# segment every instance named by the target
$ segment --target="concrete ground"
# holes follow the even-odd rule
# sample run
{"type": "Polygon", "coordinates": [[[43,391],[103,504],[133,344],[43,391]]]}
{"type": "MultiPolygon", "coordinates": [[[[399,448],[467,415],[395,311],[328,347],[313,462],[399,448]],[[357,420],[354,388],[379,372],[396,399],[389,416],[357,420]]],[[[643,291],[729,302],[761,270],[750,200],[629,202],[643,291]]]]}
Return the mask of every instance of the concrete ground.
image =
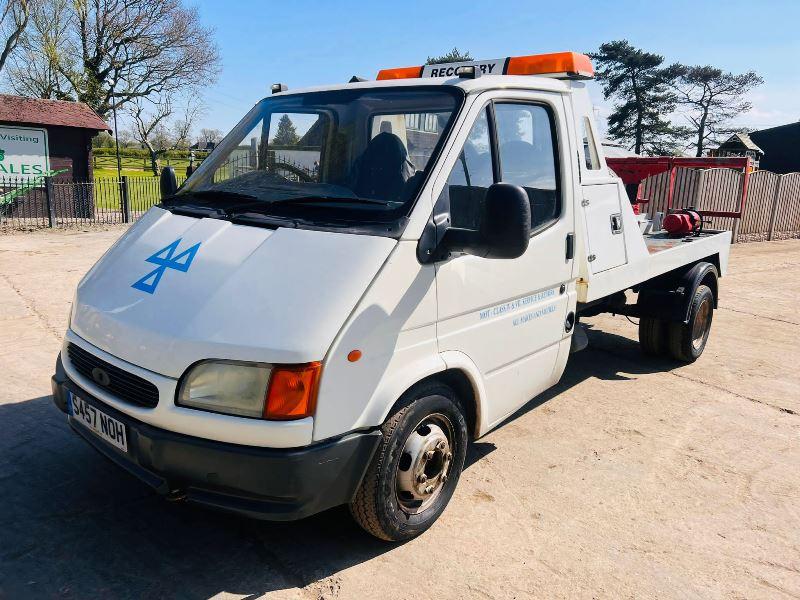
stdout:
{"type": "Polygon", "coordinates": [[[61,597],[309,598],[678,598],[800,598],[800,240],[734,246],[708,348],[700,361],[687,367],[639,355],[636,327],[620,316],[590,319],[590,349],[573,356],[561,383],[473,446],[457,492],[440,521],[422,537],[400,546],[371,539],[352,523],[345,509],[336,509],[292,525],[256,522],[166,502],[94,452],[71,431],[49,397],[49,379],[65,326],[71,297],[80,277],[121,232],[113,230],[83,233],[53,232],[0,236],[0,598],[61,597]]]}

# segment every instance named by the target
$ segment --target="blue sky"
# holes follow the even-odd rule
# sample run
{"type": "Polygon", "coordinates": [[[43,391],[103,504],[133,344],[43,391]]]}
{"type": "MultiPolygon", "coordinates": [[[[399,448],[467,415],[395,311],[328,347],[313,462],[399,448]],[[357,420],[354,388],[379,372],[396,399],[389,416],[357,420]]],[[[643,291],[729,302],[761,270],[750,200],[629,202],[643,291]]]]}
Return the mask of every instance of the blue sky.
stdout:
{"type": "MultiPolygon", "coordinates": [[[[206,0],[197,3],[203,22],[214,27],[223,62],[219,80],[204,91],[208,109],[199,126],[229,130],[251,105],[267,94],[270,83],[283,82],[291,88],[346,81],[352,74],[373,78],[379,68],[422,64],[428,55],[441,54],[456,46],[480,59],[566,50],[591,51],[604,41],[625,38],[638,47],[665,55],[667,60],[693,64],[711,64],[737,73],[754,68],[767,82],[750,96],[755,108],[738,123],[759,128],[800,120],[800,1],[702,1],[666,0],[662,2],[616,1],[508,2],[356,2],[348,0],[334,2],[241,0],[234,2],[206,0]]],[[[608,111],[597,88],[593,94],[600,107],[601,122],[608,111]]]]}

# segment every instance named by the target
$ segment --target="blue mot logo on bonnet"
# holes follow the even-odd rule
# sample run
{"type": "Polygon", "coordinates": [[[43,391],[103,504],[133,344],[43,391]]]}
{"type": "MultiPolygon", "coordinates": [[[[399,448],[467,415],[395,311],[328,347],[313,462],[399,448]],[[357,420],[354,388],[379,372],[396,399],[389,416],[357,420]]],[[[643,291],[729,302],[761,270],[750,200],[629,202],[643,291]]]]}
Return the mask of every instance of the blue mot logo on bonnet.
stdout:
{"type": "Polygon", "coordinates": [[[157,268],[150,272],[130,286],[144,292],[151,294],[155,292],[160,281],[167,269],[171,269],[181,272],[186,272],[188,271],[201,244],[200,242],[176,255],[182,238],[179,238],[167,246],[145,259],[146,262],[157,265],[157,268]]]}

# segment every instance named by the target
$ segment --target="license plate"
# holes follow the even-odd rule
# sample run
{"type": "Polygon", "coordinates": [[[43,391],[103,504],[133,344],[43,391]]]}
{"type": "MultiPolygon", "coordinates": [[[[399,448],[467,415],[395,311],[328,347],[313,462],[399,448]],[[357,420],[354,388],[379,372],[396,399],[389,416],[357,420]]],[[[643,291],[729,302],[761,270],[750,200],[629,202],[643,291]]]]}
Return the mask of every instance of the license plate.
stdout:
{"type": "Polygon", "coordinates": [[[84,401],[79,397],[70,392],[70,414],[79,422],[101,438],[123,451],[127,453],[127,439],[126,428],[124,424],[84,401]]]}

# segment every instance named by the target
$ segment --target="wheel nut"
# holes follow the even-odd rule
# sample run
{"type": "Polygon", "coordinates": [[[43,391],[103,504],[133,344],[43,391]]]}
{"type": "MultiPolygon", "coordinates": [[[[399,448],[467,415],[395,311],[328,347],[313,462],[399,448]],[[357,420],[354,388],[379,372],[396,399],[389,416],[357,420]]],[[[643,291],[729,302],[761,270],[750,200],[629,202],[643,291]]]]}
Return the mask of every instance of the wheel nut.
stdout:
{"type": "Polygon", "coordinates": [[[440,480],[443,484],[444,483],[447,481],[448,477],[446,474],[442,474],[440,478],[440,480]]]}
{"type": "Polygon", "coordinates": [[[443,440],[439,442],[437,446],[437,449],[442,450],[444,450],[446,446],[446,442],[443,440]]]}
{"type": "Polygon", "coordinates": [[[425,459],[430,460],[434,457],[434,451],[430,450],[426,452],[425,453],[425,459]]]}
{"type": "Polygon", "coordinates": [[[446,457],[448,461],[452,460],[452,453],[447,453],[446,457]]]}
{"type": "Polygon", "coordinates": [[[434,486],[432,485],[428,485],[424,490],[425,493],[427,494],[431,494],[434,490],[434,486]]]}
{"type": "Polygon", "coordinates": [[[420,474],[417,479],[419,483],[424,483],[426,482],[428,478],[426,474],[422,473],[424,474],[420,474]]]}

